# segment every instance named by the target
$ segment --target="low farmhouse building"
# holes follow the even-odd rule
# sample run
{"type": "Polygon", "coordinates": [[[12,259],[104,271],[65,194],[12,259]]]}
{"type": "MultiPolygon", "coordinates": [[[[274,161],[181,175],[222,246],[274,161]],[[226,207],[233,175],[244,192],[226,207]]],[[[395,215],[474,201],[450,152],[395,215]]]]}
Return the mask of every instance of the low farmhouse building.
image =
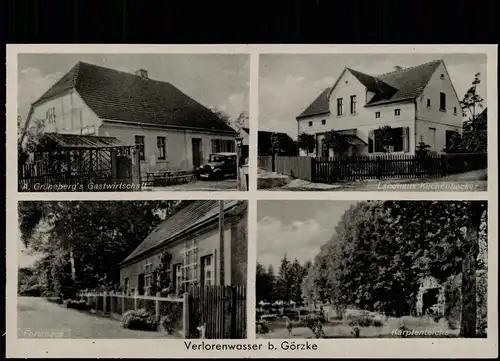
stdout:
{"type": "Polygon", "coordinates": [[[316,139],[316,148],[313,155],[319,156],[326,155],[333,156],[332,150],[323,148],[323,140],[326,132],[333,130],[344,135],[349,145],[345,152],[335,155],[365,155],[390,152],[414,154],[420,142],[430,145],[429,151],[440,152],[445,151],[455,133],[462,131],[462,114],[460,102],[443,60],[439,60],[404,69],[400,68],[392,72],[373,76],[346,67],[333,86],[326,89],[297,117],[298,134],[305,133],[314,135],[316,139]],[[388,146],[382,144],[379,128],[389,126],[393,129],[392,144],[388,146]]]}
{"type": "Polygon", "coordinates": [[[121,285],[127,293],[132,294],[136,292],[140,295],[150,295],[152,286],[155,281],[157,269],[161,263],[161,256],[167,251],[170,255],[170,264],[166,265],[173,290],[177,293],[191,285],[246,285],[247,275],[247,202],[234,200],[227,201],[209,200],[193,201],[162,222],[120,265],[120,275],[121,285]],[[222,222],[219,221],[223,210],[222,222]]]}
{"type": "Polygon", "coordinates": [[[60,79],[36,101],[32,105],[26,123],[26,128],[32,132],[56,133],[113,137],[129,145],[134,145],[139,153],[141,173],[163,170],[190,170],[206,161],[211,153],[223,151],[235,152],[235,138],[238,133],[223,121],[213,112],[187,95],[170,83],[151,79],[144,68],[133,74],[82,62],[78,62],[60,79]]]}

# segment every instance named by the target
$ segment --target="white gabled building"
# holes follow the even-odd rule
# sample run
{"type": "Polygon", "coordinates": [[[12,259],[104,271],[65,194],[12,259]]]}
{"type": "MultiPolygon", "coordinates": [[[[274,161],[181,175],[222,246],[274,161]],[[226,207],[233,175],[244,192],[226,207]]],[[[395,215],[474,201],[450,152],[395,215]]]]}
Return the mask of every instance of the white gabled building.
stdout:
{"type": "MultiPolygon", "coordinates": [[[[462,132],[462,115],[460,102],[443,60],[438,60],[432,62],[375,76],[368,75],[346,67],[333,86],[326,89],[297,117],[298,134],[305,133],[316,135],[316,149],[314,155],[321,154],[321,142],[326,132],[334,130],[345,135],[350,146],[343,155],[361,155],[376,154],[383,151],[376,130],[382,126],[389,126],[394,129],[396,136],[390,152],[414,154],[419,142],[422,141],[430,146],[430,150],[436,152],[444,152],[454,132],[462,132]]],[[[329,156],[333,155],[330,149],[329,156]]]]}

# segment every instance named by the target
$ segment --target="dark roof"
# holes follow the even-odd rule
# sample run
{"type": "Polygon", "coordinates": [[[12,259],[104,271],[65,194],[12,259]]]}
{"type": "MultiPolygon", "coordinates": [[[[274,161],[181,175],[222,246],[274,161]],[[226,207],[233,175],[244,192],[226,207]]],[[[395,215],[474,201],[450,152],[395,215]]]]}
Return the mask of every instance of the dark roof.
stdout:
{"type": "MultiPolygon", "coordinates": [[[[381,104],[411,100],[421,95],[433,74],[442,62],[442,60],[438,60],[428,63],[375,76],[368,75],[346,67],[368,90],[375,92],[374,96],[366,106],[375,106],[381,104]]],[[[297,117],[297,119],[310,116],[329,113],[329,96],[332,88],[326,88],[311,104],[308,108],[297,117]]]]}
{"type": "Polygon", "coordinates": [[[329,109],[328,98],[330,91],[333,88],[328,87],[302,112],[297,118],[301,118],[306,117],[323,114],[329,113],[329,109]]]}
{"type": "Polygon", "coordinates": [[[43,102],[74,88],[93,112],[101,119],[157,125],[194,128],[235,133],[233,129],[223,121],[213,112],[190,97],[169,83],[146,78],[136,75],[83,62],[79,62],[32,105],[35,106],[43,102]]]}
{"type": "Polygon", "coordinates": [[[62,134],[56,133],[45,133],[42,138],[45,144],[46,142],[53,143],[55,146],[68,149],[73,149],[77,148],[84,149],[94,149],[113,148],[132,147],[132,146],[114,137],[110,137],[87,135],[62,134]]]}
{"type": "MultiPolygon", "coordinates": [[[[185,233],[206,222],[218,219],[219,213],[219,200],[198,200],[187,205],[171,216],[166,219],[154,230],[142,242],[121,264],[125,263],[143,254],[166,244],[178,236],[185,233]]],[[[225,213],[233,208],[238,204],[239,200],[225,200],[224,204],[225,213]]]]}

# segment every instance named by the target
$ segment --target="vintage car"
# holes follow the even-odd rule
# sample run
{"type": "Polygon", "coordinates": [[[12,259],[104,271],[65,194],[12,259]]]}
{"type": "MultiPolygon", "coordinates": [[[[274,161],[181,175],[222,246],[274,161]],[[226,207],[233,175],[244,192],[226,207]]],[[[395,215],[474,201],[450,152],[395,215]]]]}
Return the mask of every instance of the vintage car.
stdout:
{"type": "Polygon", "coordinates": [[[210,154],[209,158],[207,163],[198,167],[195,171],[196,175],[198,179],[215,180],[219,180],[223,179],[227,177],[236,177],[237,171],[237,167],[236,162],[237,154],[224,152],[225,153],[216,153],[210,154]]]}

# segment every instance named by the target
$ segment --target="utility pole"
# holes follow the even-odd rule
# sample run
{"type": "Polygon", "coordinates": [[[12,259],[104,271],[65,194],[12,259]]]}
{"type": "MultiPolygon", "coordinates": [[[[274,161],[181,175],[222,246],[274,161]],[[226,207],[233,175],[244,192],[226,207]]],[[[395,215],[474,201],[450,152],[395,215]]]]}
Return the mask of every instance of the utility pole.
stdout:
{"type": "Polygon", "coordinates": [[[224,200],[219,200],[219,233],[220,237],[219,244],[219,257],[220,281],[220,285],[225,285],[225,264],[224,260],[225,258],[224,245],[225,247],[224,240],[224,200]]]}

